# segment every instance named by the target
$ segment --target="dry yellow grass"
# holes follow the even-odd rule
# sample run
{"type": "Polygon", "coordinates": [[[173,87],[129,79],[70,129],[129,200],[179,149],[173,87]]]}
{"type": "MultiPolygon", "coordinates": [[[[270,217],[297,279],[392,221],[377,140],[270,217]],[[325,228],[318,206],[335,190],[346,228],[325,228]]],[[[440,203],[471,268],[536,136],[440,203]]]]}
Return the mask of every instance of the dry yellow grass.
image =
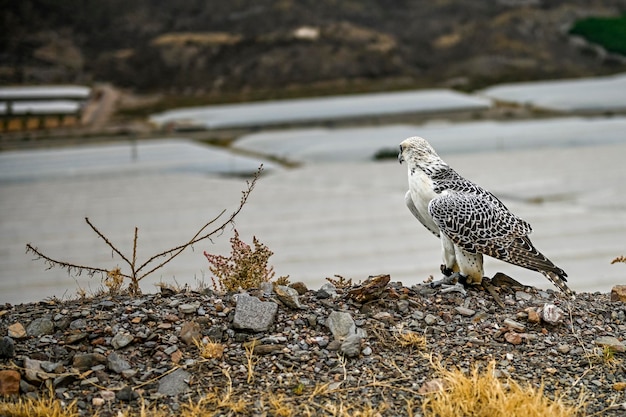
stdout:
{"type": "Polygon", "coordinates": [[[215,342],[208,338],[204,338],[202,341],[194,339],[193,341],[195,345],[198,349],[201,357],[207,359],[218,359],[222,357],[224,350],[224,345],[218,342],[215,342]]]}
{"type": "MultiPolygon", "coordinates": [[[[180,417],[209,417],[221,415],[239,415],[249,413],[252,404],[261,405],[269,415],[282,417],[322,415],[340,417],[379,417],[385,415],[421,415],[429,417],[574,417],[584,413],[585,398],[581,395],[575,404],[565,402],[564,395],[556,394],[552,397],[547,396],[542,386],[536,387],[520,384],[509,378],[497,379],[493,361],[481,370],[477,366],[468,374],[457,369],[447,370],[440,362],[425,354],[433,369],[432,382],[432,392],[424,393],[378,381],[341,388],[334,384],[317,384],[310,388],[300,384],[293,389],[275,391],[264,388],[260,390],[250,384],[254,377],[254,365],[258,359],[254,354],[254,342],[246,350],[246,360],[248,367],[248,385],[233,390],[233,382],[228,369],[221,369],[227,381],[224,386],[211,388],[201,393],[201,397],[182,404],[176,415],[180,417]],[[353,393],[362,391],[366,387],[379,387],[383,398],[371,403],[362,399],[354,402],[353,393]],[[387,402],[384,398],[397,390],[410,395],[405,399],[406,405],[402,408],[387,402]]],[[[26,399],[0,402],[0,416],[8,415],[18,417],[79,417],[75,402],[65,404],[50,396],[38,400],[26,399]]],[[[141,401],[139,407],[128,408],[119,412],[118,417],[168,417],[173,414],[164,406],[141,401]]],[[[421,348],[426,343],[422,336],[412,332],[399,332],[396,339],[398,344],[421,348]]],[[[223,348],[222,344],[195,342],[204,358],[221,355],[223,348]]],[[[610,362],[614,356],[597,352],[598,361],[610,362]]]]}
{"type": "Polygon", "coordinates": [[[615,356],[616,351],[609,346],[605,346],[601,347],[596,347],[590,351],[586,351],[585,355],[591,366],[596,365],[604,365],[610,369],[614,369],[622,365],[623,361],[619,358],[615,356]]]}
{"type": "Polygon", "coordinates": [[[250,384],[254,378],[254,368],[258,362],[259,358],[254,356],[254,350],[256,343],[253,343],[245,347],[245,352],[247,367],[248,376],[247,379],[247,383],[250,384]]]}
{"type": "Polygon", "coordinates": [[[25,417],[78,417],[79,413],[76,405],[76,401],[66,404],[54,398],[52,393],[48,396],[36,399],[26,398],[21,398],[16,401],[4,401],[0,402],[0,416],[25,417]]]}
{"type": "Polygon", "coordinates": [[[423,414],[427,417],[537,417],[573,417],[579,415],[583,411],[584,403],[584,397],[579,398],[578,404],[571,405],[566,403],[561,395],[557,394],[552,400],[545,395],[543,385],[538,387],[523,386],[511,379],[500,381],[495,375],[495,362],[489,363],[485,370],[481,372],[476,366],[468,376],[458,369],[448,370],[444,368],[439,364],[431,361],[437,372],[444,388],[426,395],[422,405],[423,414]]]}
{"type": "Polygon", "coordinates": [[[405,348],[409,348],[413,349],[422,350],[426,349],[427,345],[426,337],[412,331],[406,331],[400,330],[400,332],[394,336],[397,342],[401,347],[405,348]]]}

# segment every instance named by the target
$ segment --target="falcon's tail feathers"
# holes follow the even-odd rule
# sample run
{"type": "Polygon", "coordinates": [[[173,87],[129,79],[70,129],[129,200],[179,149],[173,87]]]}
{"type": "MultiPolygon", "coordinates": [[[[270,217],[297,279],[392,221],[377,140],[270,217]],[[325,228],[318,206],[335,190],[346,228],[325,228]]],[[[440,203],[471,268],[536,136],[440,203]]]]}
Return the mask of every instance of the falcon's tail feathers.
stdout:
{"type": "Polygon", "coordinates": [[[569,288],[565,282],[565,278],[552,271],[539,271],[544,275],[557,287],[564,293],[572,299],[575,299],[575,293],[569,288]]]}

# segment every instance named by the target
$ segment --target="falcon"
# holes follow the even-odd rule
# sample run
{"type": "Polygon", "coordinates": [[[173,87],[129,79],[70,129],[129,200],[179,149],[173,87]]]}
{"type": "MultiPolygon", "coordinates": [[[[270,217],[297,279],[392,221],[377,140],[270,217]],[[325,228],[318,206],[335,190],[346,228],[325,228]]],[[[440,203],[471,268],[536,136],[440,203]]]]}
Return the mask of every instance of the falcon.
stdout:
{"type": "Polygon", "coordinates": [[[431,232],[441,240],[443,263],[441,269],[446,278],[441,281],[449,283],[457,281],[467,284],[481,285],[484,276],[483,254],[531,270],[540,272],[565,294],[574,298],[574,294],[565,283],[567,274],[536,249],[528,236],[532,230],[530,224],[509,211],[507,207],[493,194],[461,176],[444,162],[426,140],[420,137],[411,137],[400,143],[399,163],[407,163],[409,189],[405,196],[405,203],[413,215],[431,232]]]}

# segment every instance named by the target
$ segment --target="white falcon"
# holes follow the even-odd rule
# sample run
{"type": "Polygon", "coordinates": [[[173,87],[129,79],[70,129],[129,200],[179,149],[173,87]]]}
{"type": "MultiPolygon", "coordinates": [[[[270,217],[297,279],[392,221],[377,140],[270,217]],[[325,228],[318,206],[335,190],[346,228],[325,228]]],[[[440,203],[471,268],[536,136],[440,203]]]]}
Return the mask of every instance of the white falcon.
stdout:
{"type": "Polygon", "coordinates": [[[443,261],[442,272],[447,276],[469,284],[481,284],[484,275],[483,264],[483,254],[509,263],[542,273],[563,292],[573,298],[574,294],[565,283],[567,274],[555,265],[535,248],[528,237],[532,230],[527,222],[511,213],[499,199],[489,192],[461,176],[444,162],[425,139],[418,137],[411,137],[400,143],[399,163],[407,162],[409,189],[405,196],[405,201],[412,214],[429,230],[441,239],[443,261]]]}

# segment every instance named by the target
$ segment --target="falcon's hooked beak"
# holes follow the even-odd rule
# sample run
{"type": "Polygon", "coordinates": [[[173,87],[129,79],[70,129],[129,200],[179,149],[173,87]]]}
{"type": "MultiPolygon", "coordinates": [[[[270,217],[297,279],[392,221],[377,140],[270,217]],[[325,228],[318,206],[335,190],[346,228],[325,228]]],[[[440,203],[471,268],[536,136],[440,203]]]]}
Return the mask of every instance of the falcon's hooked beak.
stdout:
{"type": "Polygon", "coordinates": [[[400,146],[400,151],[398,156],[398,160],[401,165],[404,161],[403,154],[403,148],[401,144],[400,146]]]}

